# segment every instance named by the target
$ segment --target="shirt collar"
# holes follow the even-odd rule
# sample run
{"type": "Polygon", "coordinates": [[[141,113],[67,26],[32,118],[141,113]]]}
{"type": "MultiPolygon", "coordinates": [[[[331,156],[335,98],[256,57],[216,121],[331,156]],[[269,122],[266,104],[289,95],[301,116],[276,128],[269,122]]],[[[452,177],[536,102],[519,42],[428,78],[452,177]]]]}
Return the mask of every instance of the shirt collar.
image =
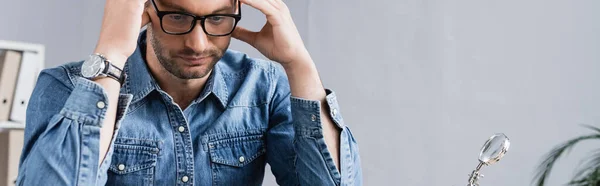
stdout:
{"type": "MultiPolygon", "coordinates": [[[[151,74],[146,63],[145,57],[146,49],[146,30],[143,30],[139,36],[135,52],[129,57],[123,70],[127,74],[127,78],[120,93],[133,95],[132,103],[134,103],[141,100],[155,90],[159,90],[160,88],[151,74]]],[[[226,107],[228,100],[228,92],[226,84],[220,68],[219,61],[215,66],[200,95],[194,102],[200,102],[211,94],[217,97],[223,107],[226,107]]]]}

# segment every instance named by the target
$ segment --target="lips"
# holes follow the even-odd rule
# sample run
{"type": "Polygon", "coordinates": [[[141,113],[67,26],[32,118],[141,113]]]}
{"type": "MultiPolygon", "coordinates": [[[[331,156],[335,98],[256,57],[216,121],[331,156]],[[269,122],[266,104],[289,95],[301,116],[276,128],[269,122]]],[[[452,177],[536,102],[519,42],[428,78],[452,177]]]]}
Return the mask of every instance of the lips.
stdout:
{"type": "Polygon", "coordinates": [[[183,59],[186,63],[187,64],[191,66],[196,66],[208,63],[211,60],[212,56],[198,56],[200,57],[194,56],[177,56],[182,59],[183,59]]]}

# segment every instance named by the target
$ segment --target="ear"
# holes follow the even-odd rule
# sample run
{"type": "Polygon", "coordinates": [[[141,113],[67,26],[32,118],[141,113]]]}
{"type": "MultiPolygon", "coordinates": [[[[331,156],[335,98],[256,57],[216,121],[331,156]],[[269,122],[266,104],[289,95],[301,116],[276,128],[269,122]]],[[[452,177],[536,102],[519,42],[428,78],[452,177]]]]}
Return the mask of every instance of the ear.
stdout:
{"type": "MultiPolygon", "coordinates": [[[[141,26],[142,28],[149,24],[151,21],[149,14],[149,10],[148,5],[147,7],[146,5],[142,14],[142,19],[141,26]]],[[[146,4],[147,6],[148,1],[147,0],[146,4]]]]}

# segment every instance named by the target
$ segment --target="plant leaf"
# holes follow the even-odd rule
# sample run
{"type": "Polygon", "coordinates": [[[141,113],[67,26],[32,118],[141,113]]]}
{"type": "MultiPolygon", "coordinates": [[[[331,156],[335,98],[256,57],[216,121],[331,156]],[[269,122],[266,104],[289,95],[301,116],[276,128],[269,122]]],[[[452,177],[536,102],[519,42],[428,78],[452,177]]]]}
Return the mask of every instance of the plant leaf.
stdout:
{"type": "Polygon", "coordinates": [[[550,174],[555,162],[562,156],[564,152],[569,151],[575,145],[579,142],[584,140],[593,139],[600,139],[600,134],[594,134],[592,135],[581,136],[567,141],[554,148],[550,152],[546,154],[544,160],[538,165],[537,170],[534,177],[534,185],[539,186],[543,186],[547,179],[550,174]]]}
{"type": "Polygon", "coordinates": [[[599,170],[600,168],[600,149],[598,149],[593,152],[589,154],[592,154],[584,160],[583,167],[579,168],[579,169],[575,175],[577,175],[572,179],[574,180],[578,180],[584,178],[583,174],[584,175],[586,175],[590,173],[588,172],[593,172],[599,170]]]}
{"type": "Polygon", "coordinates": [[[593,130],[599,133],[600,133],[600,128],[590,125],[587,125],[583,124],[583,127],[593,130]]]}
{"type": "Polygon", "coordinates": [[[584,175],[581,175],[579,179],[578,180],[574,180],[569,183],[569,185],[576,186],[596,186],[600,185],[600,169],[596,169],[592,171],[588,171],[588,173],[584,175]]]}

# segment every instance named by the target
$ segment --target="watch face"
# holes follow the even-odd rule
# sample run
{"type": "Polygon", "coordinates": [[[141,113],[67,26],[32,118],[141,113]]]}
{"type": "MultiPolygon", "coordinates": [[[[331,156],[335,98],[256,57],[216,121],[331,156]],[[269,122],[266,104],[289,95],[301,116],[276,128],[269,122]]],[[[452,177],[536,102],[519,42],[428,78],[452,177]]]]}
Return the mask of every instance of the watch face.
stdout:
{"type": "Polygon", "coordinates": [[[100,57],[96,55],[91,55],[90,58],[83,63],[82,66],[81,72],[84,77],[88,78],[92,78],[97,76],[104,68],[104,62],[101,57],[100,57]]]}

